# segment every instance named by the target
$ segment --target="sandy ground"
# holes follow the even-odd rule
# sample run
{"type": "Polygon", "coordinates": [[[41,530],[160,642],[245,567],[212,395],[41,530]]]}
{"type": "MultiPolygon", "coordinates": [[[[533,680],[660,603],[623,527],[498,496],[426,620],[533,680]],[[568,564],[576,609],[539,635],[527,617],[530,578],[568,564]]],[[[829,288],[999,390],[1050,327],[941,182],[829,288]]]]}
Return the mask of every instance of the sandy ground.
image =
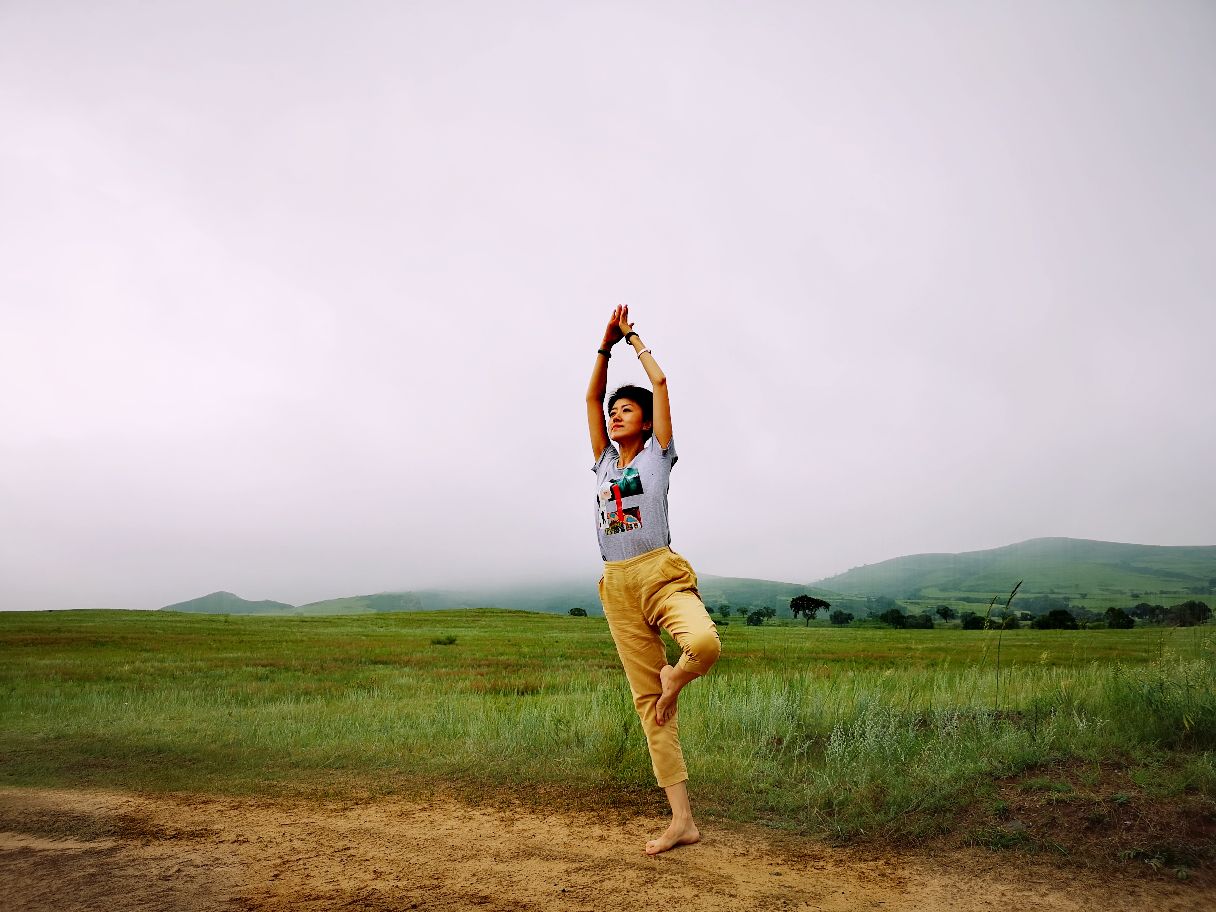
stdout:
{"type": "Polygon", "coordinates": [[[619,817],[470,805],[451,799],[353,802],[146,796],[95,791],[0,789],[0,906],[7,912],[94,910],[581,910],[607,912],[675,908],[695,910],[1087,910],[1216,910],[1216,892],[1197,884],[1069,871],[1017,856],[979,851],[934,856],[921,852],[898,854],[832,848],[740,827],[702,824],[703,841],[654,858],[645,857],[640,847],[666,823],[660,818],[619,817]]]}

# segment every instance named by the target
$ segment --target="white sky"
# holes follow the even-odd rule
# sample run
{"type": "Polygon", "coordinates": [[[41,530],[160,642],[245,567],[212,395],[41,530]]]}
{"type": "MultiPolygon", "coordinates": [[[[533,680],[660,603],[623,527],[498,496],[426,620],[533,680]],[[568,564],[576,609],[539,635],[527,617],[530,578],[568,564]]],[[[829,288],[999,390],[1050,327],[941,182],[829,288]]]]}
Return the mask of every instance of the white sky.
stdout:
{"type": "MultiPolygon", "coordinates": [[[[906,553],[984,549],[1046,534],[1157,544],[1216,544],[1212,354],[1216,328],[1216,7],[1209,2],[805,3],[79,3],[6,0],[0,17],[0,608],[154,608],[219,589],[295,603],[382,590],[598,577],[593,476],[582,400],[608,312],[625,302],[669,379],[680,462],[672,477],[672,545],[704,573],[806,581],[906,553]]],[[[608,387],[645,378],[635,357],[619,347],[608,387]]]]}

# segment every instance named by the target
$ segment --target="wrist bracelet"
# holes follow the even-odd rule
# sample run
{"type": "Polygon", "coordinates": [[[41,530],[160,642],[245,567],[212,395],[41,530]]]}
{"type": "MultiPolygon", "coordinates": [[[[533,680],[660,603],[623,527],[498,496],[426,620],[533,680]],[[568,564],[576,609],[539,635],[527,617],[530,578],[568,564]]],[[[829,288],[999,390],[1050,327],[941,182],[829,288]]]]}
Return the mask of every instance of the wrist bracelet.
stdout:
{"type": "Polygon", "coordinates": [[[603,355],[607,358],[611,359],[611,352],[607,350],[600,348],[602,349],[598,349],[598,353],[603,355]]]}
{"type": "Polygon", "coordinates": [[[651,348],[647,348],[637,354],[640,361],[640,359],[642,355],[653,352],[651,348]]]}
{"type": "Polygon", "coordinates": [[[638,335],[635,331],[631,331],[623,337],[626,344],[630,344],[630,337],[638,335]]]}

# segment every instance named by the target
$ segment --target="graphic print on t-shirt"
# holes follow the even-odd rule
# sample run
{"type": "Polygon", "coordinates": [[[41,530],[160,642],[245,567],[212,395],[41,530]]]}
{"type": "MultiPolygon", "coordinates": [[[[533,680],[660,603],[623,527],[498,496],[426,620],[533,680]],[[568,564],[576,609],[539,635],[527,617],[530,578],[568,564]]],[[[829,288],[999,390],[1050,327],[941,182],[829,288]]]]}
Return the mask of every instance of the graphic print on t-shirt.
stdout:
{"type": "Polygon", "coordinates": [[[644,493],[641,481],[641,476],[636,468],[630,467],[623,470],[622,477],[616,483],[620,489],[621,496],[625,497],[637,495],[644,493]]]}
{"type": "Polygon", "coordinates": [[[643,494],[640,474],[637,469],[631,467],[624,470],[620,479],[616,481],[606,481],[600,488],[598,496],[600,512],[600,525],[606,535],[610,535],[643,528],[640,507],[623,508],[622,498],[643,494]]]}
{"type": "Polygon", "coordinates": [[[614,510],[601,510],[601,524],[606,536],[628,531],[632,531],[642,528],[640,508],[636,507],[624,508],[620,515],[614,510]]]}

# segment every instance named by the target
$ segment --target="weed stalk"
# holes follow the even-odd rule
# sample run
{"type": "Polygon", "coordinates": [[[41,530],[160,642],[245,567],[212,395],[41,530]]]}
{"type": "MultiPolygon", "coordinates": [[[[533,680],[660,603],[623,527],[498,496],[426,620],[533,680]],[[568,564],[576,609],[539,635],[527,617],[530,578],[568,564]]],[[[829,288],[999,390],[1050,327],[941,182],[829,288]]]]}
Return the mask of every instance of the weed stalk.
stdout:
{"type": "MultiPolygon", "coordinates": [[[[1020,579],[1011,592],[1005,604],[998,637],[995,668],[995,695],[994,716],[999,713],[1000,660],[1002,637],[1009,614],[1009,608],[1014,596],[1024,581],[1020,579]]],[[[991,602],[988,610],[991,611],[991,602]]]]}

